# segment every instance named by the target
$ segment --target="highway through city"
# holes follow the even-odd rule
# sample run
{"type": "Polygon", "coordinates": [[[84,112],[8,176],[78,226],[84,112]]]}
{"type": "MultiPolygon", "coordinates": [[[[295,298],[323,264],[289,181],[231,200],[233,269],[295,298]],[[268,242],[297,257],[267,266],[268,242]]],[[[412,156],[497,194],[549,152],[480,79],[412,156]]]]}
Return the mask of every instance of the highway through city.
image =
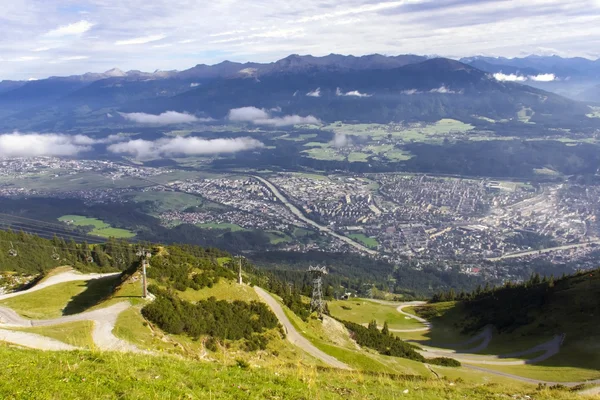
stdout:
{"type": "Polygon", "coordinates": [[[320,231],[335,237],[363,252],[373,255],[377,254],[377,252],[343,235],[339,234],[328,227],[320,224],[306,217],[297,207],[290,203],[284,195],[280,192],[278,188],[269,181],[259,176],[251,175],[256,179],[257,179],[269,188],[270,191],[298,218],[304,222],[316,228],[320,231]]]}

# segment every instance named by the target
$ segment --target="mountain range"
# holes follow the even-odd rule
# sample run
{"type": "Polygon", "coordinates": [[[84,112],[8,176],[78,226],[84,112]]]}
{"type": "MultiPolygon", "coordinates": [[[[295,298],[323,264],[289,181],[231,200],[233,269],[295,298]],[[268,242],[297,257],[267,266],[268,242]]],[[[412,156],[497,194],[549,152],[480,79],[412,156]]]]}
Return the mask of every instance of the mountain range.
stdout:
{"type": "Polygon", "coordinates": [[[589,112],[588,104],[579,101],[600,101],[600,62],[579,58],[568,59],[534,56],[513,59],[481,57],[464,58],[460,61],[414,55],[385,56],[376,54],[358,57],[332,54],[324,57],[291,55],[273,63],[238,63],[227,61],[214,65],[200,64],[184,71],[125,72],[116,68],[102,73],[94,73],[29,81],[0,81],[0,127],[7,129],[70,129],[83,125],[124,123],[121,119],[106,120],[115,112],[131,112],[158,113],[169,111],[185,112],[216,119],[225,118],[230,109],[247,106],[278,110],[287,115],[312,115],[324,121],[347,120],[365,122],[382,122],[452,118],[467,120],[476,117],[512,121],[521,110],[529,110],[531,121],[546,127],[584,128],[595,127],[597,122],[585,117],[589,112]],[[578,91],[582,94],[577,98],[561,96],[553,92],[578,91]]]}

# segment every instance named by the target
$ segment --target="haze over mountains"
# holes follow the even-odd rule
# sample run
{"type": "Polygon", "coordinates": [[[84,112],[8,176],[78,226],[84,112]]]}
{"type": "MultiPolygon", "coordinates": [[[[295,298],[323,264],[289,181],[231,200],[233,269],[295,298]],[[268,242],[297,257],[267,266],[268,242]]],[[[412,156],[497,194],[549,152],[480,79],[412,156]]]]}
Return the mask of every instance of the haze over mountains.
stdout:
{"type": "Polygon", "coordinates": [[[598,122],[585,117],[591,109],[581,101],[600,102],[600,60],[533,56],[512,59],[481,57],[464,58],[459,61],[413,55],[385,56],[377,54],[359,57],[332,54],[324,57],[292,55],[270,64],[225,62],[211,66],[202,64],[183,71],[125,72],[116,68],[105,72],[44,79],[35,81],[0,81],[0,126],[4,129],[64,129],[101,122],[107,124],[125,121],[115,112],[160,114],[168,111],[187,112],[204,121],[226,119],[231,109],[247,107],[269,110],[280,116],[310,116],[325,121],[350,120],[364,122],[387,122],[413,120],[436,120],[442,118],[472,119],[476,117],[509,121],[522,109],[530,110],[532,122],[550,127],[559,124],[564,128],[594,128],[598,122]]]}

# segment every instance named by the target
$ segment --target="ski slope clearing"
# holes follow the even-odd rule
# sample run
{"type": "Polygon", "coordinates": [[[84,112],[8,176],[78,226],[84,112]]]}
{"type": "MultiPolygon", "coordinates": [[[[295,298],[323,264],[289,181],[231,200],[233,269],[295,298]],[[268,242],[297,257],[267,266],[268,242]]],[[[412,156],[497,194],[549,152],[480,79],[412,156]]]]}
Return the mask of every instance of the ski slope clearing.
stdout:
{"type": "MultiPolygon", "coordinates": [[[[92,333],[94,344],[102,351],[143,352],[138,347],[116,337],[112,332],[115,326],[119,314],[131,306],[130,302],[121,302],[108,307],[83,313],[45,320],[35,320],[25,319],[8,307],[0,307],[0,328],[17,328],[47,326],[51,326],[78,321],[91,321],[95,324],[92,333]]],[[[0,341],[5,341],[27,347],[44,350],[74,350],[76,347],[36,334],[0,329],[0,341]]],[[[30,289],[0,296],[0,300],[11,298],[34,292],[56,284],[74,281],[85,281],[119,275],[119,273],[109,274],[81,274],[74,271],[66,271],[49,277],[30,289]]]]}

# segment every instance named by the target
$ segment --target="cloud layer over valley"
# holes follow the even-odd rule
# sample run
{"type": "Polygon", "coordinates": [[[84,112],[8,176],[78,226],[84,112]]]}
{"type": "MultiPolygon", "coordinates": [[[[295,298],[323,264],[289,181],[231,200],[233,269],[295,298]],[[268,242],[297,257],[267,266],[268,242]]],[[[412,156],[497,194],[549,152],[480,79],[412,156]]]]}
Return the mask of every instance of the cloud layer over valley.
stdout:
{"type": "Polygon", "coordinates": [[[259,125],[275,126],[276,127],[291,126],[299,124],[321,124],[320,120],[313,116],[308,116],[304,117],[296,115],[288,115],[280,117],[278,116],[273,116],[265,110],[254,107],[244,107],[230,110],[228,117],[229,120],[235,122],[247,122],[259,125]]]}
{"type": "Polygon", "coordinates": [[[76,135],[72,136],[68,135],[51,133],[46,134],[36,133],[26,133],[15,132],[11,133],[0,134],[0,157],[23,157],[46,156],[75,156],[83,152],[90,151],[93,145],[114,142],[124,139],[120,136],[112,135],[104,139],[96,139],[83,135],[76,135]]]}
{"type": "Polygon", "coordinates": [[[259,141],[248,137],[236,138],[229,138],[213,139],[209,140],[195,137],[178,137],[174,138],[166,138],[153,141],[138,139],[112,144],[107,149],[112,153],[132,156],[138,159],[146,159],[166,157],[181,155],[187,156],[234,153],[246,150],[258,149],[265,146],[259,141]]]}
{"type": "Polygon", "coordinates": [[[207,122],[213,120],[209,118],[200,118],[188,113],[181,113],[173,111],[167,111],[157,115],[144,113],[140,112],[136,113],[118,113],[124,118],[128,120],[139,124],[152,125],[157,126],[162,125],[183,124],[197,122],[207,122]]]}

